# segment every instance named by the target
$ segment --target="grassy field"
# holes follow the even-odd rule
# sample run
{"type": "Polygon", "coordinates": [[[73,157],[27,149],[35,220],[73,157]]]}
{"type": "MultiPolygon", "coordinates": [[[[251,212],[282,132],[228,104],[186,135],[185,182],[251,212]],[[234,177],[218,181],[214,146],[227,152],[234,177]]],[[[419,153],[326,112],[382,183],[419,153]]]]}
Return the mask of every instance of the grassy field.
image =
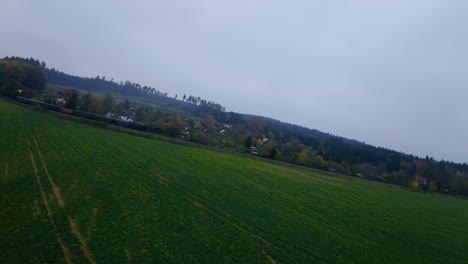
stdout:
{"type": "Polygon", "coordinates": [[[2,263],[54,263],[58,262],[79,263],[223,263],[227,262],[260,263],[468,263],[468,201],[449,197],[411,192],[386,185],[312,171],[286,167],[245,157],[204,149],[123,134],[60,119],[48,114],[0,100],[0,258],[2,263]]]}

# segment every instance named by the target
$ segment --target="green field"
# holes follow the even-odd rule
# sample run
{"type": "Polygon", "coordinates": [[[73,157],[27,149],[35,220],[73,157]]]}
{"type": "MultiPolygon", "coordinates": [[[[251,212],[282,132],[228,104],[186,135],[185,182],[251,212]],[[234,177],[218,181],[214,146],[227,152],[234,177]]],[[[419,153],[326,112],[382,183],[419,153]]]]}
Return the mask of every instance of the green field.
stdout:
{"type": "Polygon", "coordinates": [[[224,263],[228,262],[259,263],[468,263],[468,201],[444,196],[411,192],[387,185],[297,168],[291,168],[247,157],[123,134],[60,119],[55,116],[0,100],[0,258],[2,263],[181,263],[224,263]]]}

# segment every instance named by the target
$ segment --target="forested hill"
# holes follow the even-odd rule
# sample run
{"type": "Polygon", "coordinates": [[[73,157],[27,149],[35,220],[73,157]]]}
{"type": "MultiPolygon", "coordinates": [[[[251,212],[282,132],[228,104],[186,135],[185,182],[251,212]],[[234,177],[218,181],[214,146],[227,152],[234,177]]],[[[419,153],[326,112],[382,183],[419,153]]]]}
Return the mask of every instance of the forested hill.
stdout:
{"type": "Polygon", "coordinates": [[[107,92],[120,95],[124,97],[132,98],[144,96],[146,98],[151,99],[157,102],[174,103],[185,105],[183,102],[167,96],[167,94],[148,86],[143,86],[137,83],[133,83],[129,81],[117,83],[112,79],[107,80],[105,76],[100,77],[99,75],[95,77],[80,77],[72,75],[59,71],[54,68],[44,68],[44,71],[50,84],[54,84],[92,91],[101,92],[107,92]]]}
{"type": "MultiPolygon", "coordinates": [[[[430,157],[422,158],[388,149],[369,145],[358,141],[279,121],[271,118],[225,111],[224,107],[218,103],[209,101],[193,95],[177,95],[169,97],[167,93],[148,86],[129,81],[119,82],[100,76],[84,78],[61,72],[53,68],[47,68],[45,64],[33,59],[13,57],[3,59],[2,61],[14,60],[32,64],[42,69],[48,79],[48,83],[91,91],[109,93],[130,99],[135,99],[160,105],[171,106],[166,109],[182,110],[166,113],[145,107],[134,105],[130,111],[128,100],[126,105],[116,105],[112,112],[128,115],[136,122],[175,137],[190,131],[190,140],[195,140],[199,143],[233,149],[276,160],[340,173],[409,187],[415,190],[432,191],[468,196],[468,165],[446,161],[437,161],[430,157]],[[175,112],[190,113],[189,116],[174,113],[175,112]]],[[[82,100],[80,109],[93,112],[82,100]]],[[[94,103],[99,106],[99,99],[95,98],[94,103]]]]}
{"type": "MultiPolygon", "coordinates": [[[[171,97],[165,92],[160,91],[152,87],[133,82],[127,81],[115,82],[113,78],[107,80],[105,76],[87,77],[80,77],[72,75],[59,71],[54,68],[43,68],[49,83],[58,85],[99,92],[107,92],[130,98],[140,98],[142,97],[155,103],[167,103],[197,115],[202,115],[209,114],[213,115],[221,122],[229,124],[240,124],[244,123],[246,119],[255,118],[262,120],[270,126],[283,128],[288,134],[299,135],[304,139],[309,138],[310,141],[319,141],[328,139],[336,136],[316,130],[284,122],[267,117],[236,113],[234,112],[226,112],[224,107],[219,104],[213,102],[209,102],[199,97],[186,95],[171,97]]],[[[353,140],[343,139],[349,143],[353,140]]]]}

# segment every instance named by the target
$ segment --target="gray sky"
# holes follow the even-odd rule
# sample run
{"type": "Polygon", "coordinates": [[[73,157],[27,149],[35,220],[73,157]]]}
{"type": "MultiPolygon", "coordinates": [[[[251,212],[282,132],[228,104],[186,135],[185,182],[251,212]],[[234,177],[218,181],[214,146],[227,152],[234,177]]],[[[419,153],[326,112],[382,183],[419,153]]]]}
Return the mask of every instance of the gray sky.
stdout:
{"type": "Polygon", "coordinates": [[[0,4],[0,37],[0,56],[24,56],[46,61],[47,65],[75,75],[86,76],[102,75],[117,80],[129,80],[148,85],[171,94],[190,94],[218,102],[231,111],[262,115],[413,154],[468,163],[468,1],[462,0],[341,1],[337,0],[270,1],[200,1],[69,1],[3,0],[0,4]]]}

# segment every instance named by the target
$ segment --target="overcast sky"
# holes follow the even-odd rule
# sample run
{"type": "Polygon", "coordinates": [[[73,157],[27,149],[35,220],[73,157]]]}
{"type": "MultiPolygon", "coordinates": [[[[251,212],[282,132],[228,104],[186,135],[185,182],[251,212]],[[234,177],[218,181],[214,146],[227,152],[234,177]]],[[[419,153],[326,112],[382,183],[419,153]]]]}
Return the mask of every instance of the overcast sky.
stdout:
{"type": "Polygon", "coordinates": [[[318,129],[322,131],[413,154],[460,162],[468,162],[468,1],[462,0],[402,0],[336,1],[332,0],[276,1],[233,0],[193,1],[71,1],[1,0],[0,5],[0,56],[24,56],[46,61],[48,66],[79,76],[105,76],[120,81],[129,80],[154,87],[171,95],[191,94],[220,103],[230,111],[262,115],[318,129]]]}

